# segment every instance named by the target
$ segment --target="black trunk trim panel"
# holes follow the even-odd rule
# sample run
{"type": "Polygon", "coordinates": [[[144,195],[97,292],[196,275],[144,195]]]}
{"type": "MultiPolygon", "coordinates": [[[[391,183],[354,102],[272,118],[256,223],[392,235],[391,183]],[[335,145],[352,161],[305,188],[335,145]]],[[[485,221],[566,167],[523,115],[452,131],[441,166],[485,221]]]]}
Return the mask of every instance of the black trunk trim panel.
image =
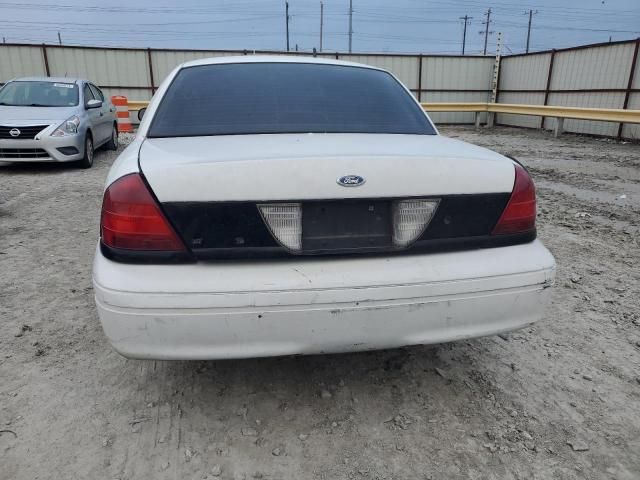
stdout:
{"type": "Polygon", "coordinates": [[[501,193],[497,194],[455,195],[442,197],[434,216],[419,241],[435,239],[440,239],[489,235],[495,226],[510,197],[511,193],[501,193]]]}
{"type": "Polygon", "coordinates": [[[169,219],[183,239],[187,247],[195,252],[202,249],[259,248],[281,248],[275,240],[264,223],[255,202],[222,203],[218,202],[173,202],[161,204],[169,219]]]}
{"type": "MultiPolygon", "coordinates": [[[[389,223],[391,218],[389,205],[393,199],[374,199],[311,201],[303,201],[303,252],[294,254],[288,251],[275,240],[262,219],[255,202],[167,202],[162,204],[162,208],[196,259],[201,260],[224,258],[262,258],[287,257],[297,255],[402,253],[483,248],[528,242],[535,238],[535,231],[515,235],[501,236],[490,236],[492,231],[508,201],[510,193],[450,195],[437,197],[440,201],[437,211],[423,235],[409,248],[399,249],[390,244],[390,228],[374,228],[373,236],[362,235],[361,241],[344,241],[334,232],[329,232],[329,244],[319,232],[329,225],[327,219],[321,221],[320,229],[315,232],[310,221],[318,218],[320,210],[331,205],[345,209],[347,216],[352,215],[364,205],[380,212],[380,218],[389,223]]],[[[361,233],[373,233],[364,225],[352,227],[361,233]]],[[[344,218],[335,218],[338,223],[344,225],[344,218]]]]}

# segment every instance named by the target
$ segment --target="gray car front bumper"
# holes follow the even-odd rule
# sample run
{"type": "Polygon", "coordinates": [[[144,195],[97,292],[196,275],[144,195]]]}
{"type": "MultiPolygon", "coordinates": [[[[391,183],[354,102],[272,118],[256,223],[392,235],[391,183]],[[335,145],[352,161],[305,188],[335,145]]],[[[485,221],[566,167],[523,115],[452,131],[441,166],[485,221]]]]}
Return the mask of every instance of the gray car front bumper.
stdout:
{"type": "Polygon", "coordinates": [[[39,139],[22,139],[18,140],[6,139],[0,139],[0,162],[64,162],[80,160],[84,157],[84,135],[79,134],[62,137],[53,137],[49,135],[44,135],[39,139]]]}

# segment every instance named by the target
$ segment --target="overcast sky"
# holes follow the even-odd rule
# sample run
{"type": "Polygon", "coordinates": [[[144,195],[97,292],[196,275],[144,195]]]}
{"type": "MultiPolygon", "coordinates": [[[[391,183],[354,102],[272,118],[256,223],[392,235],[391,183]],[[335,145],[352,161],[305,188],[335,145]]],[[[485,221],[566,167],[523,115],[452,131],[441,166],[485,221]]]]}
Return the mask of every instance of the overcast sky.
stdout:
{"type": "MultiPolygon", "coordinates": [[[[494,53],[497,33],[502,31],[506,53],[524,52],[529,8],[534,10],[531,37],[531,50],[539,50],[591,43],[640,37],[640,0],[536,0],[528,1],[435,0],[353,0],[353,52],[461,53],[463,21],[458,18],[465,15],[473,17],[467,29],[467,54],[482,53],[485,13],[492,8],[490,29],[489,52],[494,53]]],[[[144,0],[126,1],[66,0],[52,1],[44,0],[0,1],[0,36],[13,43],[57,43],[60,31],[63,43],[88,45],[209,49],[285,49],[285,0],[144,0]]],[[[320,0],[289,0],[291,49],[310,51],[319,47],[320,0]]],[[[324,51],[346,51],[348,47],[348,22],[349,0],[324,0],[324,51]]]]}

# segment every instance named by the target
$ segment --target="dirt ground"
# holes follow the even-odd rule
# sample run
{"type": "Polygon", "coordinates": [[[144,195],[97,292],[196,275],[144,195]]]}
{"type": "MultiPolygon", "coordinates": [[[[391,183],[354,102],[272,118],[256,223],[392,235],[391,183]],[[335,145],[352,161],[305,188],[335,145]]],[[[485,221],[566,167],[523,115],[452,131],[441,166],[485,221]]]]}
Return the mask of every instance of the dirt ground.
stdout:
{"type": "Polygon", "coordinates": [[[539,235],[558,260],[558,279],[545,321],[513,334],[447,344],[359,354],[211,362],[128,361],[111,350],[102,333],[93,302],[91,264],[97,237],[102,186],[115,154],[101,151],[91,171],[58,166],[0,166],[0,479],[340,479],[639,479],[640,471],[640,145],[571,136],[554,139],[549,133],[510,129],[443,128],[443,133],[519,157],[531,170],[539,188],[539,235]]]}

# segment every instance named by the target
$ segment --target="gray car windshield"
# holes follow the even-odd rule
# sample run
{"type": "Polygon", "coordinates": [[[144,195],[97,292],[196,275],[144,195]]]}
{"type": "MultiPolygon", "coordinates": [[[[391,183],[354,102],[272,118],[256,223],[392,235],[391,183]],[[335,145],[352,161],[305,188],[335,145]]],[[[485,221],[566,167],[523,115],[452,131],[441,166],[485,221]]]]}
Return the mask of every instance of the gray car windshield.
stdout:
{"type": "Polygon", "coordinates": [[[0,91],[0,106],[24,106],[47,107],[65,107],[78,105],[79,97],[78,86],[73,83],[38,81],[16,81],[6,84],[0,91]]]}
{"type": "Polygon", "coordinates": [[[169,87],[159,106],[149,130],[148,137],[168,137],[284,133],[379,133],[402,134],[436,134],[421,108],[395,78],[386,72],[373,69],[338,65],[275,62],[208,65],[185,68],[179,72],[169,87]]]}

